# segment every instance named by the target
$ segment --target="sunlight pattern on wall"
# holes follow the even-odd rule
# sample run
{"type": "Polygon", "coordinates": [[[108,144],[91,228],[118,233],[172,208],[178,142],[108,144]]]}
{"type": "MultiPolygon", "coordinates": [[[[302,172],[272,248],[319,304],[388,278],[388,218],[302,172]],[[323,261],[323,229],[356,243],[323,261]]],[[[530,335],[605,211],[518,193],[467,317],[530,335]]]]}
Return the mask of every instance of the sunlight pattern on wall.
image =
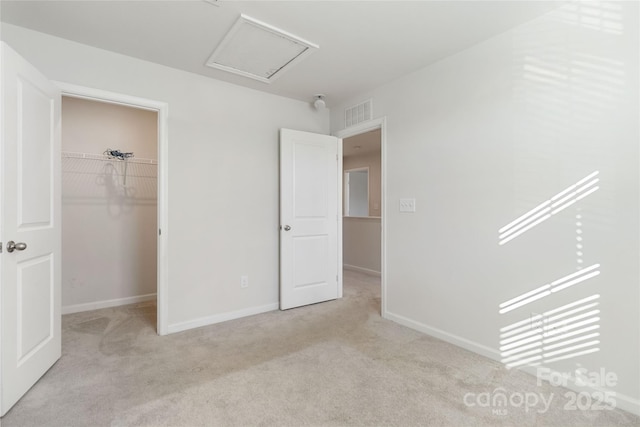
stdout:
{"type": "MultiPolygon", "coordinates": [[[[600,294],[595,294],[541,313],[532,313],[530,317],[523,319],[504,327],[500,331],[500,344],[501,360],[508,369],[525,365],[534,366],[580,356],[599,351],[600,310],[598,309],[600,294]]],[[[599,171],[594,171],[528,212],[500,229],[500,246],[513,239],[598,190],[599,171]]],[[[499,314],[505,314],[600,275],[600,264],[596,263],[521,294],[499,304],[499,314]]],[[[577,214],[578,266],[582,261],[581,214],[577,214]]]]}
{"type": "Polygon", "coordinates": [[[619,35],[623,34],[624,27],[622,23],[622,6],[616,2],[592,1],[588,2],[577,2],[567,5],[560,10],[555,12],[556,18],[565,24],[577,26],[587,29],[615,35],[619,35]]]}
{"type": "MultiPolygon", "coordinates": [[[[599,302],[600,294],[595,294],[541,313],[532,313],[530,318],[526,318],[504,327],[500,331],[500,344],[501,360],[508,369],[524,365],[533,366],[581,356],[599,351],[599,302]]],[[[594,171],[510,223],[499,230],[499,245],[506,243],[593,193],[599,189],[599,171],[594,171]]],[[[600,275],[600,264],[594,264],[585,268],[580,268],[583,252],[581,222],[582,215],[576,215],[577,237],[578,270],[512,298],[499,304],[499,314],[505,314],[600,275]]]]}
{"type": "Polygon", "coordinates": [[[499,313],[503,314],[557,292],[585,281],[600,274],[599,264],[595,264],[554,281],[502,303],[498,306],[500,307],[499,313]]]}
{"type": "MultiPolygon", "coordinates": [[[[619,305],[621,312],[612,317],[606,310],[620,295],[616,293],[625,287],[620,269],[629,268],[623,263],[611,263],[616,255],[607,252],[607,244],[614,248],[624,246],[624,230],[617,230],[623,215],[635,216],[626,209],[635,209],[636,198],[623,198],[631,188],[621,187],[628,165],[638,168],[636,160],[621,164],[621,150],[638,138],[629,138],[626,113],[632,99],[637,111],[637,98],[631,98],[635,85],[629,84],[637,72],[628,59],[630,31],[625,25],[637,22],[628,17],[637,15],[637,4],[597,1],[571,2],[514,32],[514,136],[511,160],[513,182],[509,183],[516,215],[496,228],[499,248],[513,250],[506,258],[519,269],[508,273],[511,280],[529,276],[538,278],[528,284],[516,283],[516,290],[497,301],[496,309],[503,320],[497,335],[502,362],[509,368],[553,364],[562,369],[569,369],[574,365],[603,363],[616,352],[615,346],[628,331],[612,335],[604,334],[605,320],[612,325],[622,322],[621,313],[628,317],[630,304],[619,305]]],[[[635,149],[629,151],[631,158],[637,158],[635,149]]]]}
{"type": "Polygon", "coordinates": [[[590,195],[600,188],[596,185],[599,181],[598,175],[600,171],[595,171],[575,183],[516,219],[498,230],[499,236],[499,245],[503,245],[526,232],[580,200],[590,195]]]}
{"type": "Polygon", "coordinates": [[[526,364],[532,366],[553,362],[599,351],[599,331],[600,312],[598,308],[600,295],[595,294],[539,314],[532,314],[530,318],[523,319],[500,329],[500,344],[501,360],[508,369],[526,364]]]}

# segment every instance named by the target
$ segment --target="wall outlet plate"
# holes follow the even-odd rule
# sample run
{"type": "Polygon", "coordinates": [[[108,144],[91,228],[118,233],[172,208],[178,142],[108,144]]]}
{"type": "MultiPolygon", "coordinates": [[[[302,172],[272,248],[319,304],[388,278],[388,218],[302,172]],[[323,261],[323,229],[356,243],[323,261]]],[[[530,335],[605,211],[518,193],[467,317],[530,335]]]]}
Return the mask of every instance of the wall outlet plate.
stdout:
{"type": "Polygon", "coordinates": [[[400,199],[399,204],[399,211],[402,212],[415,212],[416,210],[416,199],[414,198],[403,198],[405,199],[400,199]]]}
{"type": "Polygon", "coordinates": [[[241,276],[240,283],[240,284],[242,288],[246,288],[250,285],[249,284],[248,276],[241,276]]]}

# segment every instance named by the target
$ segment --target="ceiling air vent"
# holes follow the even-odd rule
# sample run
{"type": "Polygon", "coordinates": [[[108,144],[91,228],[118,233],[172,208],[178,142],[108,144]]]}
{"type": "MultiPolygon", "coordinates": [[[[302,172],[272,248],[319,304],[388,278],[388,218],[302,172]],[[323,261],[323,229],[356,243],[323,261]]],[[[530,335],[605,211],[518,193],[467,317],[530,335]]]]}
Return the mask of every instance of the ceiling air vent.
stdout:
{"type": "Polygon", "coordinates": [[[372,119],[372,100],[370,99],[366,101],[351,107],[345,109],[345,128],[355,125],[362,122],[367,121],[372,119]]]}
{"type": "Polygon", "coordinates": [[[271,83],[285,71],[316,50],[320,46],[242,14],[238,20],[217,47],[206,63],[207,66],[248,77],[266,83],[271,83]]]}

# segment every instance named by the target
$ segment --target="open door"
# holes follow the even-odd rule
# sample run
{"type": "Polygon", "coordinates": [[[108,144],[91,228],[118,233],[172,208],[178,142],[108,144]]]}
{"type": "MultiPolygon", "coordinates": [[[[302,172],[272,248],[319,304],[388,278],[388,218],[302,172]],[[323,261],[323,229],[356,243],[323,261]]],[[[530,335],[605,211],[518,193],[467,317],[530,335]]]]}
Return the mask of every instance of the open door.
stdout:
{"type": "Polygon", "coordinates": [[[336,137],[286,129],[281,129],[280,138],[280,306],[282,310],[339,298],[342,294],[341,255],[341,159],[340,140],[336,137]]]}
{"type": "Polygon", "coordinates": [[[2,91],[1,108],[2,130],[0,134],[0,241],[2,245],[0,260],[0,413],[4,415],[61,356],[61,289],[60,155],[60,91],[32,66],[4,43],[0,45],[0,63],[2,91]]]}

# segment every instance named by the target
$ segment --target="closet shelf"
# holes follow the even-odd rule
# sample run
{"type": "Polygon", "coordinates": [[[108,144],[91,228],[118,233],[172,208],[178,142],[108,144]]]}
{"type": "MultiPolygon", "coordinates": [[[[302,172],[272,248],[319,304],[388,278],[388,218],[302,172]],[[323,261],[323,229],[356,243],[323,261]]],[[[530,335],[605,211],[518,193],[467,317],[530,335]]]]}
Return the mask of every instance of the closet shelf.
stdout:
{"type": "Polygon", "coordinates": [[[136,164],[140,164],[157,165],[157,160],[153,159],[133,158],[128,159],[124,161],[118,160],[107,156],[103,154],[98,154],[86,153],[74,152],[62,151],[62,158],[85,159],[90,160],[94,160],[114,162],[124,162],[136,164]]]}

